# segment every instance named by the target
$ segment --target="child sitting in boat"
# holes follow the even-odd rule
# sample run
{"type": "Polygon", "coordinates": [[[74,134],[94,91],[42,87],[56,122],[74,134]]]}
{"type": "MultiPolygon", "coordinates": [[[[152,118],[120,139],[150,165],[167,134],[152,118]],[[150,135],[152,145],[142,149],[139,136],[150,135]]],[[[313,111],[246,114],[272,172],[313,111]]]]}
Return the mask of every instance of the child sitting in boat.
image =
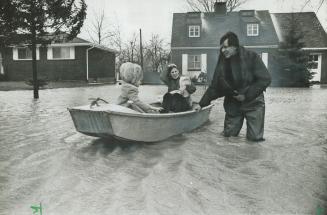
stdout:
{"type": "Polygon", "coordinates": [[[163,98],[163,102],[162,104],[163,110],[159,111],[162,113],[175,112],[180,112],[187,111],[192,109],[192,104],[191,95],[187,89],[192,83],[190,78],[187,76],[182,76],[180,77],[179,78],[179,88],[180,89],[171,91],[165,94],[163,98]]]}
{"type": "Polygon", "coordinates": [[[119,96],[117,104],[120,105],[128,107],[136,111],[144,113],[149,113],[158,112],[160,109],[147,104],[142,102],[139,98],[138,95],[138,88],[140,84],[143,77],[142,69],[139,65],[132,63],[129,62],[122,64],[120,68],[120,76],[122,80],[121,91],[121,95],[119,96]]]}
{"type": "MultiPolygon", "coordinates": [[[[167,69],[162,69],[160,76],[161,81],[163,81],[168,87],[168,92],[175,91],[173,90],[177,90],[181,87],[179,86],[181,74],[179,70],[177,68],[176,64],[169,64],[167,67],[167,69]]],[[[187,85],[186,90],[191,94],[195,92],[196,90],[196,88],[192,81],[190,85],[187,85]]]]}

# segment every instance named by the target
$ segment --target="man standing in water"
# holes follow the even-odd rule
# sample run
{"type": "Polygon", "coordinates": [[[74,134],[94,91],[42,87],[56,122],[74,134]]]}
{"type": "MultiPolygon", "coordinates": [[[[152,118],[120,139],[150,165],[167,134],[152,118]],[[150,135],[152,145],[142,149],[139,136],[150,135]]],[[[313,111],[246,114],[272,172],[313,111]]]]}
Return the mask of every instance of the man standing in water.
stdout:
{"type": "Polygon", "coordinates": [[[225,118],[223,135],[226,137],[237,136],[241,129],[245,118],[247,122],[247,132],[246,136],[249,141],[263,141],[265,109],[265,104],[263,92],[269,85],[271,81],[271,77],[259,55],[254,52],[250,51],[239,45],[239,41],[237,35],[232,32],[228,32],[221,38],[220,43],[221,47],[218,61],[212,81],[199,103],[196,109],[209,105],[211,101],[220,97],[225,97],[224,100],[225,118]]]}

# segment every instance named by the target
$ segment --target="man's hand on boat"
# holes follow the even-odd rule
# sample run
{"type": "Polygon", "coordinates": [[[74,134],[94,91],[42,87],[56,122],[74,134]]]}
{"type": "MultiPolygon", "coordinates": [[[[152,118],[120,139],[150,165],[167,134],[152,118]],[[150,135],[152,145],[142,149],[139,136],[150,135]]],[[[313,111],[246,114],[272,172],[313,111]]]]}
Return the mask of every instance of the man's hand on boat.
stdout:
{"type": "Polygon", "coordinates": [[[197,103],[194,107],[194,109],[197,113],[198,112],[200,111],[202,107],[198,104],[197,103]]]}

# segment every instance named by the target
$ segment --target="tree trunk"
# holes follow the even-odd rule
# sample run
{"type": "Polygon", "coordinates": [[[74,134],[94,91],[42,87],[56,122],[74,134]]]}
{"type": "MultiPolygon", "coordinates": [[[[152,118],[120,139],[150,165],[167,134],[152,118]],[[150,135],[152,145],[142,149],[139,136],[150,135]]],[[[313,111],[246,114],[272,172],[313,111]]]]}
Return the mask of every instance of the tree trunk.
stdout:
{"type": "Polygon", "coordinates": [[[33,22],[32,27],[32,61],[33,79],[33,83],[34,99],[38,99],[39,97],[39,85],[37,75],[37,69],[36,48],[36,32],[35,27],[33,22]]]}
{"type": "Polygon", "coordinates": [[[141,62],[141,67],[144,73],[143,57],[143,53],[142,40],[142,33],[140,28],[140,56],[141,60],[140,58],[141,62]]]}

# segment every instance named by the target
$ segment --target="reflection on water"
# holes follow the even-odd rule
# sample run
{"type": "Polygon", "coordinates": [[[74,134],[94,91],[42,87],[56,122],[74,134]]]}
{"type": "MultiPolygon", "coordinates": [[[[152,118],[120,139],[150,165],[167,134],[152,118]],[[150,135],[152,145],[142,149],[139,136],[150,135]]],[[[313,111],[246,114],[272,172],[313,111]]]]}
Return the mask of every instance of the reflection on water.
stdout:
{"type": "MultiPolygon", "coordinates": [[[[66,107],[88,104],[90,97],[101,97],[112,102],[119,95],[119,88],[115,86],[104,86],[92,88],[57,89],[40,91],[40,100],[33,100],[31,91],[0,92],[0,214],[33,214],[30,206],[42,202],[44,214],[313,214],[319,209],[327,210],[327,166],[327,111],[327,88],[301,89],[269,88],[266,94],[266,118],[265,143],[252,143],[245,140],[245,128],[238,137],[228,138],[219,135],[223,128],[224,113],[221,100],[216,101],[208,123],[192,132],[170,138],[164,141],[150,144],[130,142],[113,139],[102,139],[85,136],[76,132],[66,107]]],[[[142,86],[140,98],[150,103],[165,92],[166,88],[155,86],[142,86]]],[[[203,92],[200,86],[193,100],[198,100],[203,92]]]]}

